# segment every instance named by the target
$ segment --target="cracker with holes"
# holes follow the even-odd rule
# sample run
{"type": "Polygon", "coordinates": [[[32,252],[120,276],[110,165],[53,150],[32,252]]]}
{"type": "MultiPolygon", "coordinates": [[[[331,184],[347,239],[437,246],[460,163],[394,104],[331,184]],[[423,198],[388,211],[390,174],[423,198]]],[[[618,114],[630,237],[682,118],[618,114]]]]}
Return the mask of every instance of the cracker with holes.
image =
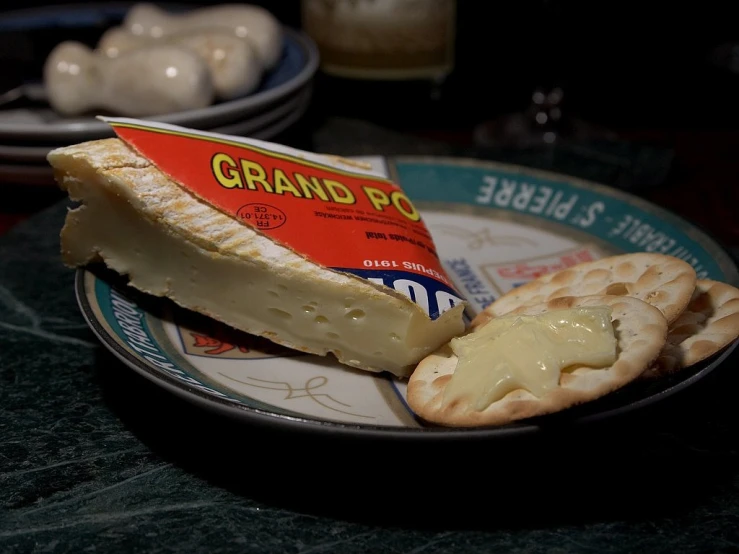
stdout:
{"type": "Polygon", "coordinates": [[[510,291],[495,301],[476,317],[471,326],[476,327],[488,320],[510,312],[520,306],[536,304],[564,296],[605,295],[615,295],[630,296],[646,302],[662,311],[669,323],[675,321],[686,307],[695,288],[697,277],[694,268],[685,261],[666,255],[640,252],[618,255],[582,263],[560,271],[544,275],[510,291]]]}
{"type": "Polygon", "coordinates": [[[644,377],[654,378],[673,373],[692,366],[722,351],[739,337],[739,289],[728,284],[713,280],[698,280],[694,293],[687,307],[670,327],[665,347],[655,365],[644,373],[644,377]]]}
{"type": "Polygon", "coordinates": [[[636,297],[608,295],[589,295],[560,297],[533,305],[515,308],[505,316],[490,319],[424,359],[410,377],[407,390],[407,401],[416,414],[427,422],[452,427],[498,426],[523,419],[555,412],[602,397],[630,383],[655,361],[665,344],[668,327],[667,319],[660,309],[636,297]]]}

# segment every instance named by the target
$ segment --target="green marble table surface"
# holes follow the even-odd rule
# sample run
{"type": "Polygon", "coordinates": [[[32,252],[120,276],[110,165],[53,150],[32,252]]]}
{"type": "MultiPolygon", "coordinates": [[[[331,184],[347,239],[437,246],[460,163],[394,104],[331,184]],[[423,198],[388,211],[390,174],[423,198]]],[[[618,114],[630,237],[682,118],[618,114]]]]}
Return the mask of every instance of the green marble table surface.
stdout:
{"type": "Polygon", "coordinates": [[[60,263],[58,237],[67,206],[64,201],[25,221],[0,239],[0,553],[231,553],[399,553],[739,552],[739,359],[735,355],[698,384],[657,404],[619,418],[575,430],[558,429],[519,439],[449,443],[402,443],[312,436],[254,427],[205,411],[172,396],[128,369],[100,346],[80,315],[73,291],[74,272],[60,263]]]}

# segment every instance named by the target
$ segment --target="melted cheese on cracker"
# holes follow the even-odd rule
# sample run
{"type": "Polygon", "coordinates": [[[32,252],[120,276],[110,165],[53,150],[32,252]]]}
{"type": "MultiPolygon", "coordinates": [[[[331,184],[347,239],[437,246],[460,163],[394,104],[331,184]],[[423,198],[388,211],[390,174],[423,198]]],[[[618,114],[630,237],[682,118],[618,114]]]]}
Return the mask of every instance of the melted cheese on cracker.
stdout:
{"type": "Polygon", "coordinates": [[[538,397],[558,386],[561,372],[574,366],[597,368],[610,367],[617,359],[617,341],[611,318],[612,310],[607,305],[549,311],[538,315],[508,315],[491,320],[477,331],[450,341],[450,346],[459,359],[457,366],[444,392],[444,403],[465,399],[474,411],[481,411],[513,390],[523,389],[538,397]]]}

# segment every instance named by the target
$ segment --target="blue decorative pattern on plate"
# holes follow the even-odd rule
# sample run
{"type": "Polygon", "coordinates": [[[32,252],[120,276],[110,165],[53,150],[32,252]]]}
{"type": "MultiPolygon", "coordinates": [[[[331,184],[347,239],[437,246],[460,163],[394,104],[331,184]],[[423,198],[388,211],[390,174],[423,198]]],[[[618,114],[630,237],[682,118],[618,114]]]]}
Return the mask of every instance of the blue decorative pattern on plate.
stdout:
{"type": "MultiPolygon", "coordinates": [[[[129,366],[163,387],[203,406],[255,421],[300,429],[408,439],[490,437],[534,432],[549,424],[591,422],[653,403],[698,381],[729,355],[733,347],[714,359],[657,382],[636,383],[602,399],[551,416],[490,429],[444,429],[423,425],[405,403],[405,383],[386,375],[366,373],[337,364],[333,359],[303,354],[230,329],[207,318],[182,310],[169,301],[144,295],[125,286],[125,281],[104,271],[85,269],[78,271],[77,296],[85,317],[101,341],[129,366]]],[[[476,160],[441,158],[398,157],[394,158],[363,158],[398,181],[422,213],[447,272],[470,302],[470,318],[503,293],[542,274],[588,260],[631,251],[662,252],[691,262],[700,278],[716,279],[735,285],[739,283],[739,270],[726,252],[708,236],[680,218],[638,198],[610,188],[559,175],[476,160]]]]}

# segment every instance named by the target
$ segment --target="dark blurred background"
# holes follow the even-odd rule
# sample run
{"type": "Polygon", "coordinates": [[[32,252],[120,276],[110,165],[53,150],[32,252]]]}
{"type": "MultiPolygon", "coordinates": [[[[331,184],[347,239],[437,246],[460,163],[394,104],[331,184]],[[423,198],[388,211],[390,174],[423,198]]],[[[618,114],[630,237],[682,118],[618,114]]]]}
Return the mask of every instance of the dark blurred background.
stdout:
{"type": "MultiPolygon", "coordinates": [[[[273,140],[300,148],[326,150],[347,155],[367,152],[392,154],[422,151],[413,140],[457,145],[461,150],[443,153],[479,156],[567,173],[623,188],[674,210],[730,243],[739,243],[739,226],[735,222],[735,207],[739,199],[737,150],[739,145],[739,30],[729,2],[621,2],[599,3],[558,0],[457,0],[454,70],[444,81],[381,82],[340,79],[317,72],[311,106],[298,125],[273,140]],[[472,138],[479,125],[528,108],[535,88],[557,86],[564,90],[563,114],[609,130],[618,141],[559,148],[556,152],[523,152],[517,146],[512,149],[479,148],[472,138]],[[382,133],[369,137],[367,123],[403,134],[406,138],[395,143],[382,133]],[[362,122],[357,126],[334,124],[344,118],[362,122]]],[[[58,32],[0,32],[0,93],[30,79],[38,79],[47,53],[70,33],[62,29],[58,32]]],[[[0,222],[0,230],[63,196],[56,188],[13,187],[14,204],[7,203],[5,223],[0,222]]],[[[300,0],[254,0],[250,3],[264,6],[288,26],[302,28],[300,0]]],[[[93,21],[83,32],[75,28],[73,38],[94,46],[111,21],[93,21]]],[[[70,3],[28,1],[3,7],[7,11],[70,3]]],[[[160,2],[165,8],[204,6],[204,2],[160,2]]]]}
{"type": "MultiPolygon", "coordinates": [[[[478,0],[458,0],[455,69],[441,88],[438,101],[421,102],[412,84],[398,88],[398,98],[377,97],[371,84],[350,87],[345,95],[335,83],[315,101],[330,99],[331,108],[337,115],[361,113],[365,118],[415,126],[465,128],[489,117],[526,108],[534,86],[551,83],[564,86],[566,109],[586,119],[613,128],[694,128],[727,129],[739,126],[739,47],[736,51],[733,72],[731,50],[721,51],[722,46],[739,39],[739,31],[728,2],[645,3],[602,3],[530,0],[509,2],[478,0]]],[[[7,85],[23,75],[37,73],[45,54],[59,37],[12,34],[0,34],[3,69],[0,81],[7,85]]],[[[251,3],[265,6],[287,25],[301,27],[299,0],[255,0],[251,3]]],[[[5,5],[5,10],[69,2],[29,2],[5,5]]],[[[90,35],[79,39],[96,40],[94,27],[90,35]]],[[[205,3],[183,1],[181,5],[201,5],[205,3]]]]}

